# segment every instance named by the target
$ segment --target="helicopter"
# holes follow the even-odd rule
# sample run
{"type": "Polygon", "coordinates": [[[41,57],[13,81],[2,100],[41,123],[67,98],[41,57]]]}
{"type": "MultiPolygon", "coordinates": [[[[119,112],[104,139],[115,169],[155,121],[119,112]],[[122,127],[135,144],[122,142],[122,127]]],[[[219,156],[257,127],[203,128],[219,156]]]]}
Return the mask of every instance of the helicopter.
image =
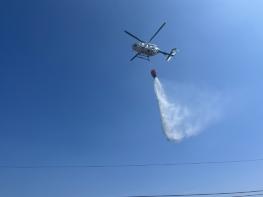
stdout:
{"type": "Polygon", "coordinates": [[[154,56],[160,53],[166,56],[166,61],[170,61],[176,54],[178,50],[175,48],[173,48],[170,52],[170,53],[160,50],[160,48],[155,44],[150,43],[156,36],[165,25],[166,24],[165,21],[153,35],[147,43],[133,34],[125,30],[124,32],[138,41],[132,45],[132,49],[137,53],[129,60],[131,61],[138,57],[139,58],[150,61],[150,57],[153,56],[154,56]]]}

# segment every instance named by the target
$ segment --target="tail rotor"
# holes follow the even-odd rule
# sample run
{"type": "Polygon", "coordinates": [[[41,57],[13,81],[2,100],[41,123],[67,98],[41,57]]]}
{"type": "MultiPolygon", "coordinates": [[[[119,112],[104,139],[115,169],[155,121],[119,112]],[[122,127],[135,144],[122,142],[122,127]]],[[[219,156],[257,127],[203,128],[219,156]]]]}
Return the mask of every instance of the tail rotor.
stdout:
{"type": "Polygon", "coordinates": [[[166,60],[167,62],[171,60],[173,56],[174,57],[178,51],[176,48],[174,48],[169,52],[171,53],[167,54],[166,60]]]}

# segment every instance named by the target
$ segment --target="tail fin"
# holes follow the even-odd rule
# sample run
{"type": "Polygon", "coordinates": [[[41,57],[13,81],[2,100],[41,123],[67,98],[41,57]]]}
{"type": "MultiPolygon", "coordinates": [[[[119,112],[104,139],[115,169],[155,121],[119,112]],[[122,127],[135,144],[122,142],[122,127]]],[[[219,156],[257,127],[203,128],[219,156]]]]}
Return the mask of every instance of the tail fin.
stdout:
{"type": "Polygon", "coordinates": [[[170,61],[172,58],[173,57],[176,55],[177,51],[177,49],[175,48],[173,49],[172,49],[170,53],[167,55],[166,60],[166,61],[170,61]]]}

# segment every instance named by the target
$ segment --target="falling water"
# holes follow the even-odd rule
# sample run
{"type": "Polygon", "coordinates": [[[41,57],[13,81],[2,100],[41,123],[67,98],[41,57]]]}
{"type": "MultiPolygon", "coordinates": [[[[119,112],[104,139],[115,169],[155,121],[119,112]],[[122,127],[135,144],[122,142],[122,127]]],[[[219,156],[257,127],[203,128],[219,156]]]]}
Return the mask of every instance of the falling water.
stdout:
{"type": "Polygon", "coordinates": [[[175,141],[179,141],[186,137],[190,137],[196,135],[206,128],[209,125],[216,120],[218,120],[220,113],[218,102],[218,96],[214,95],[214,93],[212,97],[210,94],[204,94],[198,90],[199,91],[191,91],[194,90],[188,87],[189,91],[185,90],[187,86],[184,87],[182,92],[193,92],[194,96],[191,95],[191,99],[184,102],[177,98],[169,99],[159,79],[156,77],[154,80],[154,87],[156,96],[158,101],[161,119],[162,124],[164,132],[166,136],[169,140],[175,141]]]}

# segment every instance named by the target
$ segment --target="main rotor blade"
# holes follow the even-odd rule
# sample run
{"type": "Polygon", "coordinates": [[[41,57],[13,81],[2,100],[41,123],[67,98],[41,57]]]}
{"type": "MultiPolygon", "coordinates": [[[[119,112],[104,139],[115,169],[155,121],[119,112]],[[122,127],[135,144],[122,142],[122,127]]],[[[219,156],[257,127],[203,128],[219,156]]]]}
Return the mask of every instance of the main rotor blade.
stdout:
{"type": "Polygon", "coordinates": [[[156,32],[151,38],[149,41],[150,43],[154,38],[164,26],[166,23],[164,22],[156,32]]]}
{"type": "Polygon", "coordinates": [[[124,32],[126,33],[137,40],[141,42],[145,42],[143,41],[134,35],[129,32],[125,30],[124,32]]]}
{"type": "Polygon", "coordinates": [[[138,53],[134,55],[130,60],[131,61],[135,59],[140,53],[138,53]]]}

